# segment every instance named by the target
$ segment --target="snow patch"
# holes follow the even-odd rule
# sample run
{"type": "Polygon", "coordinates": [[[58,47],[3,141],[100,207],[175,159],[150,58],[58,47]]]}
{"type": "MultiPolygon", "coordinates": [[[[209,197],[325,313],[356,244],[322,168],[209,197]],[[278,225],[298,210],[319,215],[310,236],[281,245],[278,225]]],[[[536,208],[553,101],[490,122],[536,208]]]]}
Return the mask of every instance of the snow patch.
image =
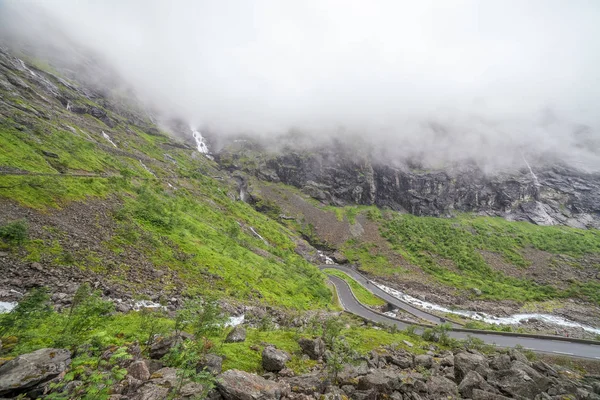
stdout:
{"type": "Polygon", "coordinates": [[[565,327],[578,328],[600,335],[600,329],[592,327],[568,320],[561,317],[547,314],[527,313],[529,314],[516,314],[506,317],[498,317],[485,313],[466,310],[453,310],[437,304],[421,300],[394,289],[381,284],[375,283],[377,287],[394,297],[402,301],[428,311],[436,311],[444,313],[449,313],[492,324],[505,325],[519,324],[530,319],[536,319],[547,323],[565,327]]]}
{"type": "Polygon", "coordinates": [[[117,148],[117,145],[111,140],[110,136],[103,131],[102,130],[102,134],[104,138],[108,141],[116,148],[117,148]]]}

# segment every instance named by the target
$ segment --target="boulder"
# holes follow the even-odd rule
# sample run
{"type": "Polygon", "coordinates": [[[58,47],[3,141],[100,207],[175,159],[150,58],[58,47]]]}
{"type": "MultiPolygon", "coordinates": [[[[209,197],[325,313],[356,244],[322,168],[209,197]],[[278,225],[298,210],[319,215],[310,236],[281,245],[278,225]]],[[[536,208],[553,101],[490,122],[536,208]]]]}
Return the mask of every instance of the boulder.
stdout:
{"type": "Polygon", "coordinates": [[[426,368],[428,369],[432,367],[433,363],[433,357],[429,355],[419,355],[415,356],[414,361],[415,367],[421,367],[426,368]]]}
{"type": "Polygon", "coordinates": [[[396,388],[397,384],[397,376],[391,371],[386,370],[382,369],[376,369],[364,376],[361,376],[359,380],[358,387],[359,390],[369,390],[373,389],[380,393],[389,394],[396,388]]]}
{"type": "Polygon", "coordinates": [[[304,338],[298,339],[298,343],[301,348],[303,353],[309,356],[310,359],[314,360],[318,360],[322,358],[325,352],[325,344],[321,338],[312,339],[304,338]]]}
{"type": "Polygon", "coordinates": [[[474,389],[479,389],[490,392],[496,392],[485,380],[480,374],[475,371],[469,371],[462,381],[458,386],[458,390],[463,397],[468,398],[472,397],[474,389]]]}
{"type": "Polygon", "coordinates": [[[0,368],[0,395],[11,393],[19,393],[24,392],[32,388],[57,376],[68,368],[71,362],[71,353],[66,349],[44,348],[27,354],[22,355],[4,364],[0,368]]]}
{"type": "Polygon", "coordinates": [[[511,361],[518,361],[529,365],[529,361],[526,356],[519,351],[515,349],[509,349],[509,354],[511,361]]]}
{"type": "Polygon", "coordinates": [[[511,359],[509,355],[505,354],[500,354],[494,356],[490,363],[490,367],[495,370],[500,370],[509,369],[511,366],[511,359]]]}
{"type": "Polygon", "coordinates": [[[443,367],[453,367],[454,365],[454,353],[453,355],[450,351],[449,354],[445,355],[440,361],[440,365],[443,367]]]}
{"type": "Polygon", "coordinates": [[[510,400],[510,398],[508,397],[503,396],[499,394],[488,392],[478,389],[473,389],[472,400],[510,400]]]}
{"type": "Polygon", "coordinates": [[[451,398],[456,398],[458,395],[458,389],[456,384],[452,381],[444,377],[438,376],[431,376],[427,382],[427,387],[429,395],[434,398],[442,398],[446,399],[451,398]]]}
{"type": "Polygon", "coordinates": [[[237,370],[229,370],[217,376],[217,386],[218,390],[225,400],[272,400],[279,399],[287,394],[289,388],[282,384],[275,382],[266,380],[260,376],[237,370]]]}
{"type": "MultiPolygon", "coordinates": [[[[351,397],[352,400],[376,400],[378,399],[378,395],[376,390],[372,389],[364,391],[360,390],[356,390],[352,392],[351,397]]],[[[402,396],[398,397],[394,397],[394,393],[389,397],[393,400],[402,400],[402,396]]]]}
{"type": "Polygon", "coordinates": [[[474,353],[466,352],[458,352],[454,358],[455,378],[457,382],[462,382],[463,378],[467,375],[469,371],[475,371],[484,377],[486,377],[489,364],[487,360],[483,355],[474,353]]]}
{"type": "Polygon", "coordinates": [[[150,373],[147,365],[143,360],[139,360],[133,362],[127,369],[129,375],[138,380],[145,381],[149,379],[151,374],[150,373]]]}
{"type": "Polygon", "coordinates": [[[231,343],[244,342],[246,338],[246,331],[244,327],[237,325],[239,326],[234,327],[232,331],[228,334],[225,340],[226,343],[231,343]]]}
{"type": "Polygon", "coordinates": [[[550,380],[543,376],[528,365],[518,361],[514,361],[510,369],[491,372],[488,378],[488,383],[498,387],[503,393],[507,393],[515,397],[533,398],[537,395],[547,390],[550,385],[550,380]]]}
{"type": "Polygon", "coordinates": [[[270,345],[265,347],[262,353],[262,365],[264,370],[270,372],[278,372],[285,368],[285,365],[289,358],[288,354],[281,350],[276,349],[274,346],[270,345]]]}
{"type": "Polygon", "coordinates": [[[183,341],[183,337],[180,335],[175,335],[168,337],[160,337],[152,344],[150,349],[149,354],[152,359],[160,359],[166,355],[170,350],[173,347],[179,344],[183,341]]]}
{"type": "Polygon", "coordinates": [[[369,373],[369,368],[366,360],[362,360],[361,362],[356,365],[348,364],[344,365],[343,370],[339,372],[338,376],[338,380],[343,383],[354,384],[358,381],[358,377],[365,375],[369,373]]]}
{"type": "Polygon", "coordinates": [[[386,361],[391,364],[395,365],[402,369],[412,368],[414,364],[412,355],[408,353],[393,353],[386,355],[386,361]]]}
{"type": "Polygon", "coordinates": [[[327,380],[323,376],[318,373],[310,373],[305,375],[297,376],[293,377],[286,380],[290,386],[292,393],[299,393],[307,395],[311,395],[315,393],[325,393],[328,389],[329,385],[327,380]]]}
{"type": "Polygon", "coordinates": [[[177,375],[178,370],[174,368],[169,367],[165,367],[155,372],[151,375],[150,380],[153,384],[159,385],[163,387],[170,388],[176,387],[179,383],[179,378],[177,375]]]}
{"type": "Polygon", "coordinates": [[[139,388],[133,395],[129,397],[132,400],[163,400],[167,398],[169,393],[169,389],[153,383],[147,383],[139,388]]]}
{"type": "Polygon", "coordinates": [[[215,354],[207,354],[204,358],[204,360],[199,364],[198,369],[200,371],[205,369],[212,374],[216,375],[222,372],[222,366],[223,358],[215,354]]]}

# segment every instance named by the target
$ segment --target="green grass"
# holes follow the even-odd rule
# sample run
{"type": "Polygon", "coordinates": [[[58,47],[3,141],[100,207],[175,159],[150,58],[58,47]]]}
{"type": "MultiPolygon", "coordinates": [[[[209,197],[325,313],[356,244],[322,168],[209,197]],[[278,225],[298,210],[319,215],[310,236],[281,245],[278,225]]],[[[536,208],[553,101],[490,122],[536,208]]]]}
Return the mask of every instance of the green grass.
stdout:
{"type": "Polygon", "coordinates": [[[489,251],[501,254],[506,262],[521,268],[527,268],[529,262],[522,256],[522,249],[529,247],[555,254],[562,254],[578,257],[593,253],[600,253],[600,232],[596,230],[582,230],[557,226],[543,227],[523,222],[510,222],[500,218],[462,216],[452,219],[400,215],[383,224],[382,234],[391,242],[395,249],[412,263],[419,266],[442,282],[461,289],[479,288],[485,297],[491,299],[510,299],[522,301],[539,301],[553,298],[574,296],[600,303],[600,285],[594,282],[574,282],[568,290],[561,290],[551,285],[541,285],[529,280],[510,277],[492,269],[486,262],[479,251],[489,251]],[[452,261],[458,271],[449,270],[437,262],[439,258],[452,261]]]}
{"type": "Polygon", "coordinates": [[[381,299],[377,297],[353,279],[343,272],[333,269],[324,269],[323,272],[340,278],[347,282],[350,286],[354,294],[360,302],[369,306],[381,306],[387,303],[381,299]]]}
{"type": "Polygon", "coordinates": [[[376,254],[374,249],[375,245],[371,243],[362,243],[355,239],[352,239],[344,243],[341,250],[351,263],[356,263],[360,265],[361,269],[377,275],[385,276],[406,272],[404,268],[392,265],[386,257],[380,254],[376,254]]]}

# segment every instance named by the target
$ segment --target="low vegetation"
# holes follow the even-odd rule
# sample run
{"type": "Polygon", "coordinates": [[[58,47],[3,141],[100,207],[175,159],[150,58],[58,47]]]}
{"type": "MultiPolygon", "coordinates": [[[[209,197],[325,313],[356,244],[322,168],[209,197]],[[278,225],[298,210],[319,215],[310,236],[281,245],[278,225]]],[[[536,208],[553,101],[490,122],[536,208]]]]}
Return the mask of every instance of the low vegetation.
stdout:
{"type": "Polygon", "coordinates": [[[507,263],[523,268],[528,268],[528,263],[521,251],[528,247],[554,254],[563,254],[574,257],[579,257],[593,253],[600,253],[600,232],[596,230],[581,230],[557,226],[543,227],[523,222],[511,222],[498,218],[463,216],[451,219],[405,215],[399,215],[383,224],[382,233],[405,258],[448,285],[463,289],[479,288],[484,297],[491,299],[511,299],[523,301],[538,301],[558,297],[581,297],[600,304],[600,284],[593,282],[573,282],[569,289],[562,290],[550,285],[541,285],[529,280],[512,277],[490,268],[480,251],[490,251],[501,255],[507,263]],[[450,260],[456,269],[450,269],[440,264],[439,259],[450,260]]]}

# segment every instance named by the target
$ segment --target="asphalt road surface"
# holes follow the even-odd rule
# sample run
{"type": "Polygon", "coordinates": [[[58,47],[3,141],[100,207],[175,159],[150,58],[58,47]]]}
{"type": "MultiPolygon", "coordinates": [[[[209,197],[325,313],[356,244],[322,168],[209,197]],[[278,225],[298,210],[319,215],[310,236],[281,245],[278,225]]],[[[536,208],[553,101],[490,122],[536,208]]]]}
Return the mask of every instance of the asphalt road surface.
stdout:
{"type": "MultiPolygon", "coordinates": [[[[468,333],[464,332],[450,331],[449,335],[454,338],[459,339],[465,339],[470,336],[480,339],[487,343],[496,345],[500,347],[512,347],[520,345],[527,349],[539,352],[593,359],[600,360],[600,345],[589,344],[570,342],[558,340],[534,338],[521,336],[505,336],[493,334],[481,333],[468,333]]],[[[329,275],[330,281],[335,285],[339,299],[343,307],[346,311],[359,316],[370,321],[392,325],[396,325],[400,329],[404,329],[410,325],[394,318],[377,313],[371,310],[357,301],[347,283],[341,279],[337,277],[329,275]]],[[[422,331],[422,328],[417,328],[416,332],[422,331]]]]}
{"type": "MultiPolygon", "coordinates": [[[[440,317],[426,312],[400,300],[392,296],[378,287],[364,276],[355,270],[341,265],[320,265],[320,269],[330,268],[342,271],[358,282],[368,290],[377,296],[395,307],[403,310],[425,321],[427,321],[433,324],[440,324],[440,317]]],[[[461,325],[448,321],[450,323],[455,327],[460,327],[461,325]]]]}

